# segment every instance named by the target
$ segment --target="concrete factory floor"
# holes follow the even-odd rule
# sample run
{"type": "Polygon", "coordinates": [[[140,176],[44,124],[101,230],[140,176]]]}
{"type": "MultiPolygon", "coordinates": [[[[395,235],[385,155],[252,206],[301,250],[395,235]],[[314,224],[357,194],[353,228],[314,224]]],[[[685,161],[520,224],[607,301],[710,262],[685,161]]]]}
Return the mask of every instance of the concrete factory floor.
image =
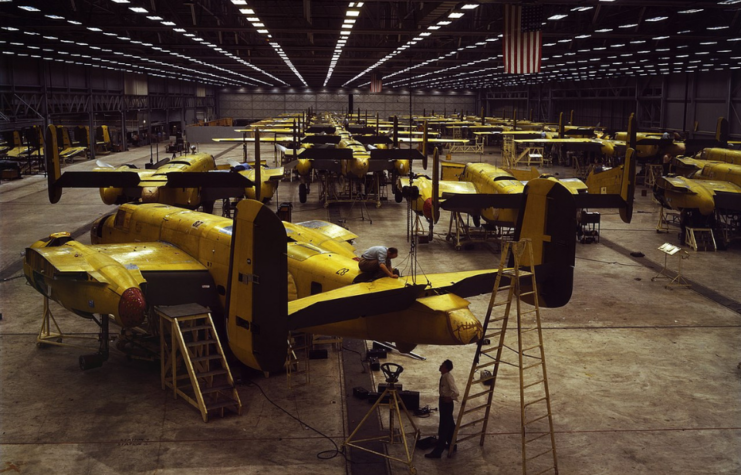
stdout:
{"type": "MultiPolygon", "coordinates": [[[[22,277],[21,253],[25,247],[55,231],[71,231],[80,242],[89,243],[90,222],[113,209],[101,203],[96,189],[69,189],[55,206],[48,203],[45,178],[29,176],[0,184],[0,372],[0,472],[100,474],[125,473],[167,474],[228,473],[285,474],[408,473],[405,464],[356,458],[355,464],[334,451],[356,426],[367,404],[348,416],[347,408],[359,404],[352,395],[353,384],[371,388],[384,379],[379,372],[363,372],[358,353],[329,349],[329,359],[311,361],[311,384],[288,390],[285,374],[268,377],[242,370],[238,390],[244,407],[242,416],[231,415],[204,423],[195,409],[160,388],[159,364],[129,360],[115,349],[102,368],[81,372],[77,357],[86,350],[59,347],[37,348],[34,342],[42,317],[42,298],[22,277]]],[[[561,474],[741,474],[741,314],[741,250],[737,242],[726,252],[690,252],[681,269],[694,287],[667,289],[664,281],[651,281],[665,261],[657,247],[666,242],[676,243],[676,228],[669,234],[657,234],[658,206],[638,186],[633,223],[623,224],[614,210],[602,210],[600,243],[577,245],[574,295],[566,307],[541,310],[559,467],[561,474]],[[629,252],[642,252],[645,257],[633,258],[629,252]]],[[[462,442],[453,458],[425,459],[421,450],[415,452],[414,465],[420,474],[521,474],[518,377],[515,368],[501,369],[484,447],[473,441],[462,442]]],[[[375,244],[400,247],[400,257],[393,263],[407,273],[410,265],[406,236],[406,204],[388,200],[380,209],[368,205],[365,221],[358,206],[332,205],[327,209],[318,202],[319,185],[314,186],[306,204],[300,205],[296,180],[282,183],[270,206],[292,201],[294,222],[316,219],[342,222],[359,237],[354,244],[358,253],[375,244]]],[[[456,347],[419,346],[415,350],[425,361],[391,352],[387,361],[403,365],[403,388],[420,392],[421,406],[437,407],[438,365],[450,357],[459,389],[464,390],[475,346],[456,347]]],[[[478,244],[457,253],[444,238],[448,217],[443,215],[433,242],[418,246],[419,270],[429,273],[497,267],[499,258],[496,244],[478,244]]],[[[53,310],[65,333],[95,333],[98,327],[53,305],[53,310]]],[[[134,163],[142,167],[150,158],[149,146],[99,158],[111,164],[134,163]]],[[[224,158],[242,158],[239,147],[207,144],[199,149],[224,158]]],[[[437,433],[438,414],[414,419],[424,437],[437,433]]],[[[500,147],[488,147],[486,155],[455,155],[455,161],[495,161],[500,147]]],[[[473,313],[484,320],[489,295],[470,298],[473,313]]],[[[95,164],[80,160],[64,170],[88,170],[95,164]]],[[[272,145],[264,144],[262,156],[272,162],[272,145]]],[[[554,167],[546,170],[568,176],[572,169],[554,167]]],[[[345,348],[360,348],[359,342],[344,341],[345,348]]],[[[391,454],[401,455],[399,445],[387,448],[391,454]]],[[[676,271],[677,257],[671,257],[668,268],[676,271]]]]}

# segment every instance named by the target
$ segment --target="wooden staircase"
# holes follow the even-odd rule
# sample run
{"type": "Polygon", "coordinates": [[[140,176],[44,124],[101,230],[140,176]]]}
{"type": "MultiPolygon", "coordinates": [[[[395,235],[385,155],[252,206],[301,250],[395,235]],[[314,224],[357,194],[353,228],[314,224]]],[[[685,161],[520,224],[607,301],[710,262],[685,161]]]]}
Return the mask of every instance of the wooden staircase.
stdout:
{"type": "Polygon", "coordinates": [[[155,307],[160,323],[161,365],[162,388],[172,388],[174,399],[180,396],[200,411],[205,423],[214,415],[224,416],[227,410],[241,415],[242,405],[235,387],[233,378],[211,316],[207,309],[198,305],[192,304],[167,307],[155,307]]]}

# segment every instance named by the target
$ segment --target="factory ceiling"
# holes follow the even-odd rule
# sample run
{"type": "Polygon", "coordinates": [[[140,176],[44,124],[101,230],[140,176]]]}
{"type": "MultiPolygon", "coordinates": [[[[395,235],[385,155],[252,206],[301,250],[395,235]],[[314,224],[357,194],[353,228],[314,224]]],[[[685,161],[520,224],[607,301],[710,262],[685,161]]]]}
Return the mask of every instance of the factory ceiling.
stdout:
{"type": "Polygon", "coordinates": [[[427,1],[239,0],[0,0],[0,43],[4,55],[42,59],[54,64],[78,64],[233,87],[367,87],[373,74],[382,79],[384,89],[399,87],[430,88],[485,88],[526,83],[531,84],[622,76],[673,74],[741,68],[741,0],[606,0],[505,2],[496,0],[473,2],[427,1]],[[504,3],[521,4],[535,10],[542,34],[542,70],[533,74],[504,74],[503,51],[504,3]]]}

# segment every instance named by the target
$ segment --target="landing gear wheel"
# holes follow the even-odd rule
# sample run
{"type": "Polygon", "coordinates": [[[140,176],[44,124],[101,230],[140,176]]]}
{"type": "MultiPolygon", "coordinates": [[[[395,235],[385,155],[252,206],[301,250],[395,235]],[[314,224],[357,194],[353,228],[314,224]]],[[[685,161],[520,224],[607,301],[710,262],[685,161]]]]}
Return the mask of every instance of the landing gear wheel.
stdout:
{"type": "Polygon", "coordinates": [[[306,203],[307,199],[308,191],[306,184],[301,183],[299,186],[299,199],[300,203],[306,203]]]}
{"type": "Polygon", "coordinates": [[[394,191],[394,198],[396,203],[401,203],[403,200],[403,196],[401,191],[396,188],[394,191]]]}
{"type": "Polygon", "coordinates": [[[480,215],[473,215],[472,217],[473,223],[476,228],[480,227],[481,223],[481,219],[480,215]]]}
{"type": "Polygon", "coordinates": [[[99,354],[93,354],[89,355],[81,355],[79,358],[79,363],[81,370],[85,371],[91,369],[97,368],[102,366],[104,361],[103,356],[99,354]]]}

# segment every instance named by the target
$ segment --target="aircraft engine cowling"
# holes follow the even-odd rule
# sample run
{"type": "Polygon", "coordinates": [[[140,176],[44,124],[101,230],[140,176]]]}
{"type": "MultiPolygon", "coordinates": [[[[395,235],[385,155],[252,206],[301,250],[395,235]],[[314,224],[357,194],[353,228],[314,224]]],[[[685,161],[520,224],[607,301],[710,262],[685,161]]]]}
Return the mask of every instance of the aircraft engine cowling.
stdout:
{"type": "Polygon", "coordinates": [[[122,325],[125,328],[135,327],[143,323],[146,315],[146,302],[140,289],[136,287],[130,287],[122,293],[118,308],[119,312],[119,318],[122,325]]]}
{"type": "Polygon", "coordinates": [[[103,202],[108,205],[113,205],[118,203],[119,197],[123,196],[123,189],[114,187],[106,187],[104,188],[100,188],[100,195],[103,202]]]}
{"type": "Polygon", "coordinates": [[[141,194],[141,201],[144,203],[159,203],[159,195],[160,187],[143,187],[141,194]]]}

